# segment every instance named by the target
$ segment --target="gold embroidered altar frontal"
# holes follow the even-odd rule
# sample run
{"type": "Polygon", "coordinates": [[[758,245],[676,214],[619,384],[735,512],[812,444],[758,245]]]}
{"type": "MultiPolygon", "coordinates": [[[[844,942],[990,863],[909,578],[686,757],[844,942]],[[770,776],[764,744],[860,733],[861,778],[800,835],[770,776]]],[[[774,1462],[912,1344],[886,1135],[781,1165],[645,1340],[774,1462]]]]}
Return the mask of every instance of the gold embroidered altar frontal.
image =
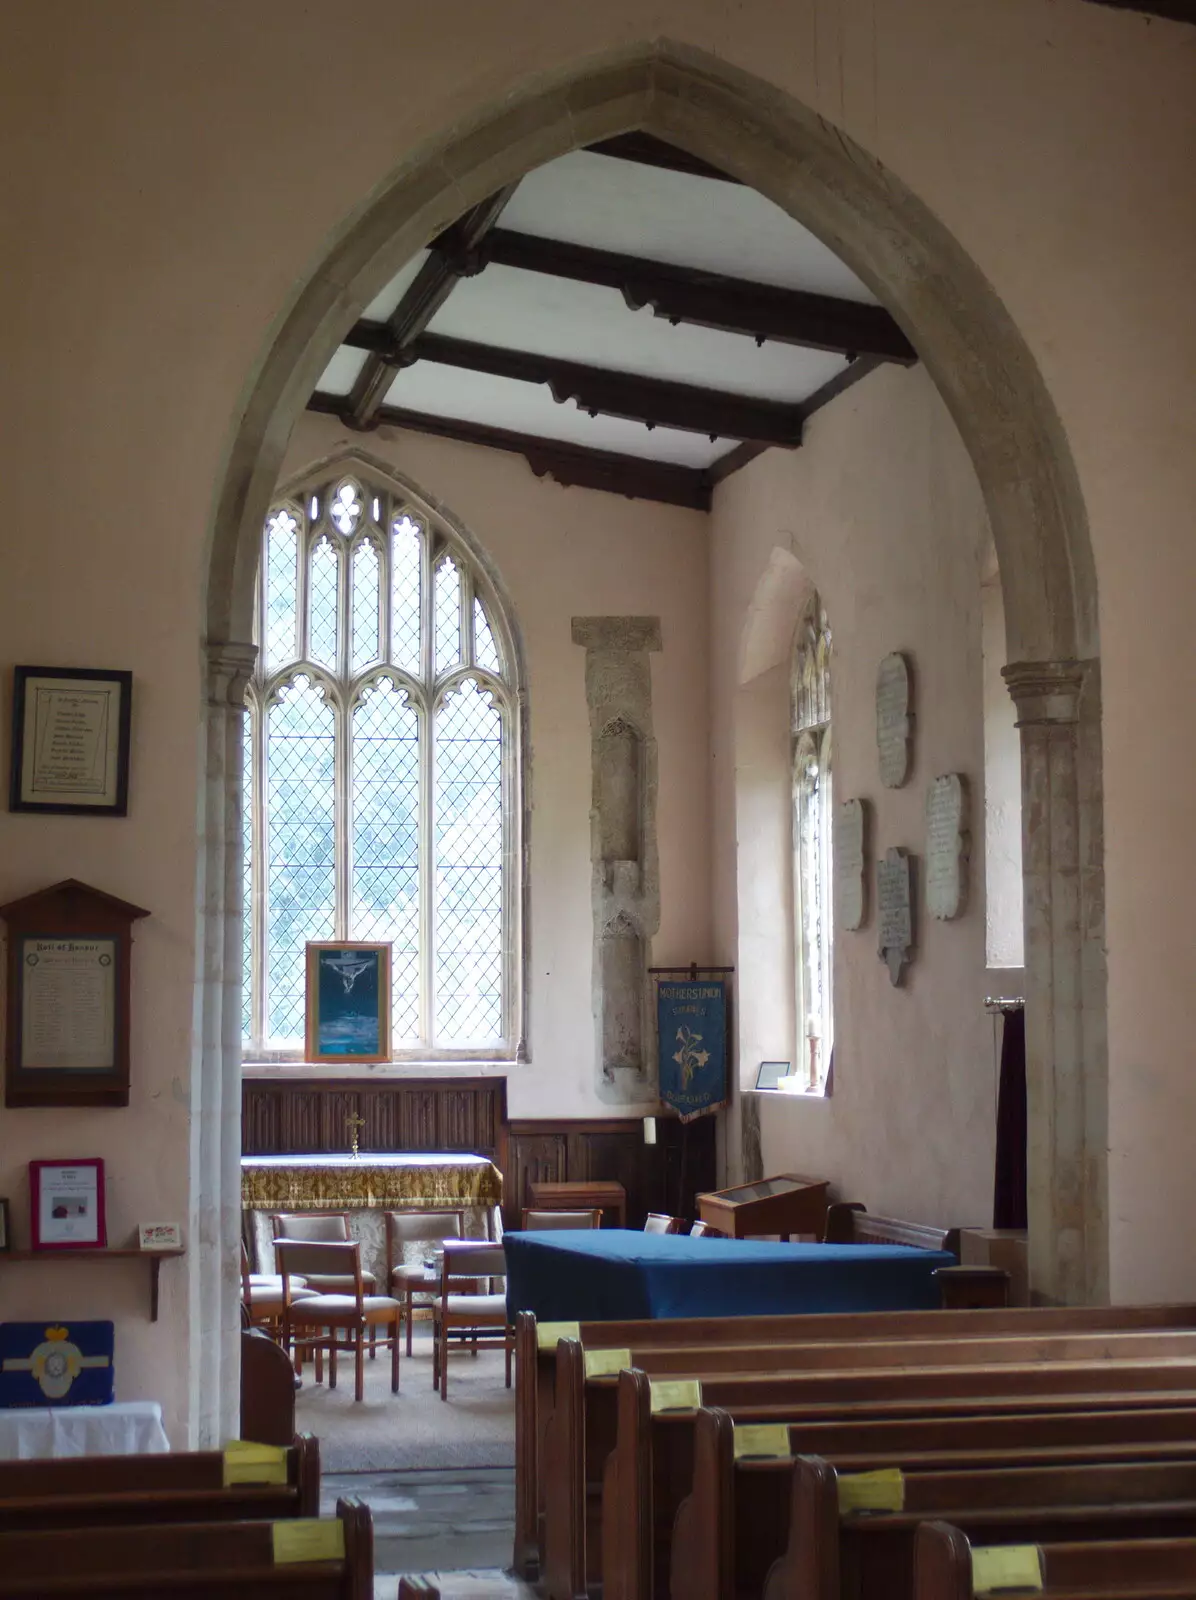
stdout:
{"type": "Polygon", "coordinates": [[[348,1156],[298,1156],[248,1157],[242,1159],[242,1207],[246,1210],[278,1211],[457,1207],[492,1207],[502,1203],[502,1177],[493,1163],[482,1157],[463,1155],[362,1155],[357,1161],[348,1156]]]}

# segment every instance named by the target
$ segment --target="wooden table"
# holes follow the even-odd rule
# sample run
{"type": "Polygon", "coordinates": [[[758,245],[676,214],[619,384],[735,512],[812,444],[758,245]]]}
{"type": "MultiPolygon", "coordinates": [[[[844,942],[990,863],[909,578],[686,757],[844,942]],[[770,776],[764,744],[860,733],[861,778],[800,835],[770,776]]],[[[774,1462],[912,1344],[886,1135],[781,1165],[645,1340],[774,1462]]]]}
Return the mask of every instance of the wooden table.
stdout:
{"type": "Polygon", "coordinates": [[[529,1184],[530,1209],[560,1211],[601,1209],[615,1213],[614,1227],[626,1228],[626,1193],[622,1184],[614,1181],[576,1181],[572,1182],[542,1182],[529,1184]]]}

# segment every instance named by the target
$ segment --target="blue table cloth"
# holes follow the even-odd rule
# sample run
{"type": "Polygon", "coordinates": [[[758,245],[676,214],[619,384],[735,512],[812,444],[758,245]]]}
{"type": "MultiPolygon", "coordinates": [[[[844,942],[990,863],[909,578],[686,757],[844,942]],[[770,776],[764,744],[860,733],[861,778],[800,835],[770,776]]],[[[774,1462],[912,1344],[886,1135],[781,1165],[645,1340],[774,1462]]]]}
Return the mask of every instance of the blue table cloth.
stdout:
{"type": "Polygon", "coordinates": [[[542,1321],[590,1321],[936,1308],[941,1302],[933,1271],[956,1263],[952,1254],[895,1246],[796,1244],[664,1235],[614,1229],[510,1232],[505,1237],[509,1315],[529,1309],[542,1321]]]}

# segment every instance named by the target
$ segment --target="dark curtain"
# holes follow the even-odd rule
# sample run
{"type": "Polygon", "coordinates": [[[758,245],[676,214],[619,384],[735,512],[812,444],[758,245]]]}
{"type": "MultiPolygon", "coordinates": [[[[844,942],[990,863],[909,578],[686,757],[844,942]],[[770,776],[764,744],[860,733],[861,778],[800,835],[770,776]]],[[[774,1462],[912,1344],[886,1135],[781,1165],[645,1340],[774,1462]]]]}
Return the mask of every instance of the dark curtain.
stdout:
{"type": "Polygon", "coordinates": [[[1027,1169],[1026,1165],[1027,1125],[1025,1035],[1024,1010],[1019,1009],[1005,1012],[1004,1019],[998,1096],[993,1228],[1026,1230],[1027,1226],[1027,1169]]]}

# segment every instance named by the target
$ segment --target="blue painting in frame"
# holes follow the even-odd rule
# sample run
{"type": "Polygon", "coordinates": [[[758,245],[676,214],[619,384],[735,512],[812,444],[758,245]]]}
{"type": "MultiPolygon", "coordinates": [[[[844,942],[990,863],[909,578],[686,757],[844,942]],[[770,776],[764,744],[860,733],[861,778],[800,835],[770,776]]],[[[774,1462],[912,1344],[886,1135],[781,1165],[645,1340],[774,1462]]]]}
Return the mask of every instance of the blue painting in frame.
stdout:
{"type": "Polygon", "coordinates": [[[685,1121],[710,1113],[727,1101],[727,983],[723,978],[686,978],[678,980],[658,980],[657,998],[659,1083],[660,1097],[685,1121]]]}

